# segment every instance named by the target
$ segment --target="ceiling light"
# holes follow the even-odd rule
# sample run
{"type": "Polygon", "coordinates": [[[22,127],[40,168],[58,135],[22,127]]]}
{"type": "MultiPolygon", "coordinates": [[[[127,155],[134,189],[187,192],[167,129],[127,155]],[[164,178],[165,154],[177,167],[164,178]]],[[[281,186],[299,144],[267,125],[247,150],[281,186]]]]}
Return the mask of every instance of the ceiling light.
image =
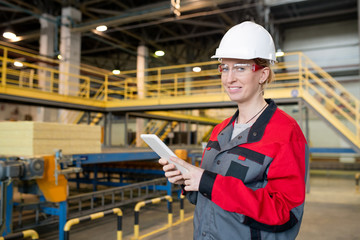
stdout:
{"type": "Polygon", "coordinates": [[[59,54],[58,56],[57,54],[57,58],[60,60],[64,59],[63,58],[62,55],[59,54]]]}
{"type": "Polygon", "coordinates": [[[118,75],[122,72],[121,71],[117,69],[113,69],[115,70],[112,70],[112,72],[114,75],[118,75]]]}
{"type": "Polygon", "coordinates": [[[280,49],[278,49],[275,55],[277,56],[275,57],[281,57],[285,55],[285,53],[280,49]]]}
{"type": "Polygon", "coordinates": [[[159,50],[155,52],[155,55],[159,57],[160,57],[165,55],[165,52],[161,50],[159,50]]]}
{"type": "Polygon", "coordinates": [[[16,34],[11,31],[6,31],[3,33],[3,37],[10,40],[16,40],[17,38],[16,34]]]}
{"type": "Polygon", "coordinates": [[[20,61],[16,61],[12,64],[14,64],[14,66],[19,67],[23,67],[23,63],[19,62],[20,61]]]}
{"type": "Polygon", "coordinates": [[[199,67],[195,67],[191,70],[193,70],[193,72],[201,72],[202,69],[199,67]]]}
{"type": "Polygon", "coordinates": [[[97,26],[96,29],[98,31],[103,32],[107,30],[107,26],[105,25],[99,25],[101,26],[97,26]]]}

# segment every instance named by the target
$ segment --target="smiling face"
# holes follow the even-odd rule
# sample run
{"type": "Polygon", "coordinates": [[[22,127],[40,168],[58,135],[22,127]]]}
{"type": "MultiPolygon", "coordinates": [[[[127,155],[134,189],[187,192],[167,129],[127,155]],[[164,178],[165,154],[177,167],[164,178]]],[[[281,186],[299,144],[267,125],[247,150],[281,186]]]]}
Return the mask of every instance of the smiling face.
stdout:
{"type": "Polygon", "coordinates": [[[222,66],[228,66],[227,71],[223,71],[221,75],[222,85],[223,83],[224,88],[231,100],[239,104],[262,100],[263,99],[262,92],[262,88],[260,83],[265,82],[269,74],[269,68],[267,67],[262,68],[255,71],[252,70],[254,62],[253,60],[231,59],[226,58],[221,60],[222,66]],[[244,67],[239,68],[239,65],[244,67]]]}

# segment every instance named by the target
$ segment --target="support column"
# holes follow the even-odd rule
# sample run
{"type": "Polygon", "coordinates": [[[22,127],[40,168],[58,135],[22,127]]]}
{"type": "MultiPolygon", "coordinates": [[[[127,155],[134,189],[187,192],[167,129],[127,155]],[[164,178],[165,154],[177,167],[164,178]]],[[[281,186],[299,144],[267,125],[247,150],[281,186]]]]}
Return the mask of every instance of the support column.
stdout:
{"type": "MultiPolygon", "coordinates": [[[[78,76],[80,73],[81,49],[81,32],[71,32],[70,27],[72,23],[81,21],[81,12],[74,8],[70,7],[62,8],[62,15],[61,22],[62,20],[60,43],[60,53],[63,59],[60,65],[59,69],[61,73],[59,83],[59,94],[74,96],[78,95],[80,81],[78,76]]],[[[69,117],[69,111],[65,110],[61,110],[60,112],[61,118],[60,116],[61,121],[67,123],[73,121],[69,117]]]]}
{"type": "Polygon", "coordinates": [[[191,145],[191,131],[192,133],[191,129],[192,131],[191,127],[191,123],[189,120],[187,123],[187,145],[191,145]]]}
{"type": "Polygon", "coordinates": [[[106,122],[107,120],[107,129],[106,134],[107,132],[106,140],[107,138],[106,146],[107,146],[111,147],[112,145],[112,131],[113,117],[112,112],[109,112],[107,115],[106,122]]]}
{"type": "MultiPolygon", "coordinates": [[[[145,86],[145,78],[146,74],[145,70],[148,66],[147,57],[148,59],[148,49],[145,45],[140,45],[137,50],[137,83],[138,95],[138,99],[143,99],[146,97],[145,94],[146,91],[145,86]]],[[[140,136],[143,132],[145,121],[141,118],[137,118],[136,121],[136,146],[139,147],[141,146],[141,140],[140,136]]]]}
{"type": "Polygon", "coordinates": [[[191,95],[192,85],[193,78],[191,77],[192,73],[192,67],[186,67],[185,70],[185,83],[184,87],[185,95],[191,95]]]}
{"type": "MultiPolygon", "coordinates": [[[[46,19],[52,19],[56,22],[56,18],[48,14],[43,14],[41,15],[45,18],[40,18],[40,23],[41,27],[40,32],[40,38],[39,43],[40,47],[39,49],[40,55],[49,57],[53,57],[55,53],[54,52],[55,31],[56,27],[57,27],[55,23],[48,20],[46,19]]],[[[40,69],[38,74],[39,76],[39,86],[45,91],[50,91],[50,76],[51,78],[50,72],[47,71],[43,69],[40,69]]],[[[45,63],[39,63],[40,66],[46,68],[48,65],[45,63]]]]}
{"type": "MultiPolygon", "coordinates": [[[[55,23],[56,19],[55,17],[45,13],[41,15],[44,17],[39,19],[41,28],[40,30],[39,49],[40,55],[53,58],[54,54],[55,33],[57,27],[55,23]],[[54,22],[49,21],[48,19],[53,19],[54,22]]],[[[57,121],[58,110],[50,109],[42,107],[38,107],[36,115],[33,120],[49,122],[53,121],[57,121]]],[[[38,71],[39,81],[39,87],[44,91],[51,91],[51,73],[45,69],[41,69],[38,71]]],[[[48,64],[39,62],[39,67],[47,68],[48,64]]]]}
{"type": "Polygon", "coordinates": [[[124,122],[124,146],[127,147],[129,146],[128,141],[129,141],[128,138],[128,126],[129,114],[127,113],[125,113],[124,122]]]}
{"type": "Polygon", "coordinates": [[[148,60],[147,62],[148,54],[148,49],[146,46],[142,45],[139,45],[137,51],[137,85],[138,95],[138,99],[144,99],[145,97],[145,77],[146,75],[145,70],[148,66],[148,60]]]}

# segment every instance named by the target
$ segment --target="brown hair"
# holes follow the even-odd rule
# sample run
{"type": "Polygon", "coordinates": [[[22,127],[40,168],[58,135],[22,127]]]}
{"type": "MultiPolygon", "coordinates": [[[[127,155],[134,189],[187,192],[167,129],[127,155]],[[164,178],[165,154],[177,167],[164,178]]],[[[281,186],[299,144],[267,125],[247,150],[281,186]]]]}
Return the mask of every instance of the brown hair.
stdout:
{"type": "Polygon", "coordinates": [[[254,59],[255,64],[256,64],[263,67],[269,67],[270,69],[269,75],[267,79],[262,84],[263,87],[266,84],[270,84],[273,80],[274,82],[275,76],[275,75],[273,71],[270,66],[271,65],[269,60],[259,58],[255,58],[257,59],[254,59]]]}

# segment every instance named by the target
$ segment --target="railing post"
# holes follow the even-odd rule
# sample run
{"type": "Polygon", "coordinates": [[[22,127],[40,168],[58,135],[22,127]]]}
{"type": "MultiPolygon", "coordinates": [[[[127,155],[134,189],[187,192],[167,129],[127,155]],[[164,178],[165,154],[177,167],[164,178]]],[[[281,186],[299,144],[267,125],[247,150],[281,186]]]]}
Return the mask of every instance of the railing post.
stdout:
{"type": "Polygon", "coordinates": [[[34,69],[32,69],[30,70],[29,83],[29,88],[33,88],[34,83],[33,85],[34,80],[33,82],[34,78],[34,72],[35,74],[34,69]]]}
{"type": "Polygon", "coordinates": [[[106,73],[105,77],[104,88],[104,100],[107,101],[108,99],[108,76],[106,73]]]}
{"type": "Polygon", "coordinates": [[[175,74],[174,85],[174,96],[177,96],[178,88],[178,79],[177,74],[175,74]]]}
{"type": "Polygon", "coordinates": [[[87,86],[86,84],[86,98],[90,98],[90,79],[88,76],[86,79],[87,86]]]}
{"type": "Polygon", "coordinates": [[[181,222],[184,221],[184,200],[185,196],[182,194],[180,194],[180,220],[181,222]]]}
{"type": "Polygon", "coordinates": [[[134,209],[134,239],[138,239],[139,237],[139,214],[140,208],[146,205],[145,201],[144,201],[137,203],[134,209]]]}
{"type": "Polygon", "coordinates": [[[122,240],[122,218],[123,214],[120,208],[114,208],[113,211],[116,215],[117,213],[117,240],[122,240]]]}
{"type": "Polygon", "coordinates": [[[140,208],[150,203],[154,204],[159,203],[162,199],[166,199],[168,202],[168,224],[162,229],[165,229],[171,227],[173,223],[172,208],[172,202],[173,200],[171,196],[167,195],[162,197],[161,197],[139,202],[135,205],[134,212],[134,235],[132,239],[139,239],[139,214],[140,208]]]}
{"type": "Polygon", "coordinates": [[[166,197],[165,195],[165,198],[168,202],[168,226],[170,227],[172,225],[173,221],[172,203],[173,200],[171,196],[167,195],[166,197]]]}
{"type": "Polygon", "coordinates": [[[302,97],[303,95],[303,90],[302,75],[302,54],[300,53],[298,53],[299,58],[298,62],[299,74],[298,76],[299,80],[299,96],[302,97]]]}
{"type": "Polygon", "coordinates": [[[156,97],[160,98],[161,83],[161,70],[162,69],[158,68],[157,80],[158,80],[157,86],[157,90],[158,96],[156,97]]]}
{"type": "Polygon", "coordinates": [[[49,73],[51,74],[50,77],[50,92],[53,92],[54,78],[54,72],[52,71],[49,73]]]}
{"type": "Polygon", "coordinates": [[[7,58],[8,52],[7,48],[4,48],[3,53],[2,69],[2,87],[5,87],[6,83],[7,67],[7,58]]]}

